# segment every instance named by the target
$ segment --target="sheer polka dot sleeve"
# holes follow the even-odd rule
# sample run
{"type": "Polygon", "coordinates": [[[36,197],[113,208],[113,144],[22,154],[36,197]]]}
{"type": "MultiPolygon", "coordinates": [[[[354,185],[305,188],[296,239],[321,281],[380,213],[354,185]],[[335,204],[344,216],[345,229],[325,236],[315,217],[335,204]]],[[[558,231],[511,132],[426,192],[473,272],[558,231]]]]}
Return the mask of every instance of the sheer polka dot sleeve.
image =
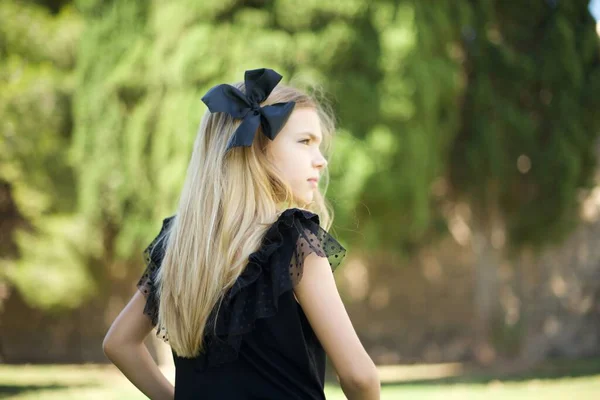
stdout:
{"type": "Polygon", "coordinates": [[[144,308],[143,313],[150,318],[153,326],[157,326],[158,316],[158,294],[156,284],[156,277],[164,255],[165,235],[171,222],[174,217],[170,217],[163,220],[163,224],[160,232],[157,236],[144,251],[143,254],[146,267],[136,286],[146,299],[146,303],[144,308]]]}
{"type": "Polygon", "coordinates": [[[340,265],[346,254],[345,248],[332,236],[318,225],[314,220],[302,218],[294,220],[294,225],[296,229],[298,236],[289,267],[289,273],[294,287],[301,280],[304,261],[308,255],[314,253],[320,257],[327,258],[333,272],[340,265]]]}
{"type": "Polygon", "coordinates": [[[153,326],[157,326],[158,310],[158,303],[157,292],[155,284],[155,278],[159,266],[155,263],[153,261],[150,255],[151,248],[147,248],[144,252],[144,257],[146,264],[146,268],[139,280],[136,286],[146,299],[146,303],[144,308],[143,313],[150,318],[153,326]]]}

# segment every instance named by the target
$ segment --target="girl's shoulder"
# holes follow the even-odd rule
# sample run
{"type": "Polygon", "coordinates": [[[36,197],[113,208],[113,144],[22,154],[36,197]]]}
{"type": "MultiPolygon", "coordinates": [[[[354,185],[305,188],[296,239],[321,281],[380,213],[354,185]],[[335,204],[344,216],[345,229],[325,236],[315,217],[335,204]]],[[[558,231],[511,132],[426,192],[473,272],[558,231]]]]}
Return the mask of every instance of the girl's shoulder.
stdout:
{"type": "Polygon", "coordinates": [[[249,264],[244,273],[252,275],[252,264],[258,266],[260,271],[276,269],[281,275],[290,276],[294,273],[290,283],[293,287],[299,280],[304,259],[309,255],[313,253],[321,257],[327,258],[332,269],[335,270],[345,257],[346,249],[339,243],[337,239],[321,227],[318,214],[299,208],[290,208],[281,212],[274,223],[267,229],[261,245],[258,250],[248,257],[249,264]]]}
{"type": "MultiPolygon", "coordinates": [[[[323,229],[320,225],[320,220],[319,215],[306,209],[296,208],[289,208],[279,212],[276,218],[266,230],[264,238],[260,247],[256,252],[250,255],[249,262],[258,255],[264,254],[275,250],[274,241],[280,246],[287,244],[291,241],[295,243],[299,240],[308,239],[308,242],[316,246],[322,244],[337,244],[333,247],[341,247],[335,238],[323,229]]],[[[166,242],[166,237],[177,216],[176,214],[162,219],[162,224],[160,230],[156,236],[144,250],[145,261],[159,265],[164,254],[166,242]]]]}
{"type": "MultiPolygon", "coordinates": [[[[277,213],[277,217],[273,225],[283,222],[288,222],[299,219],[313,222],[319,224],[320,222],[318,214],[312,212],[304,209],[296,208],[289,208],[284,210],[277,213]]],[[[162,225],[159,233],[153,242],[157,241],[170,227],[175,219],[177,215],[176,214],[166,217],[162,221],[162,225]]]]}
{"type": "MultiPolygon", "coordinates": [[[[297,241],[307,240],[311,246],[327,245],[342,249],[342,247],[335,238],[323,229],[320,225],[320,220],[319,215],[306,209],[296,208],[289,208],[279,212],[275,220],[266,231],[263,241],[259,249],[249,257],[249,262],[261,255],[271,252],[277,248],[273,245],[277,243],[280,247],[292,241],[295,245],[297,241]]],[[[177,215],[173,215],[163,219],[161,228],[157,235],[146,248],[144,251],[146,262],[154,262],[159,265],[164,253],[166,243],[165,239],[177,215]]]]}
{"type": "Polygon", "coordinates": [[[287,228],[305,226],[305,227],[314,226],[320,226],[320,220],[319,215],[307,210],[298,208],[289,208],[282,211],[278,214],[277,218],[267,231],[267,235],[272,231],[277,231],[280,233],[287,228]]]}
{"type": "Polygon", "coordinates": [[[312,212],[305,209],[297,208],[289,208],[279,212],[278,220],[283,218],[296,217],[307,219],[315,219],[318,221],[319,218],[318,215],[312,212]]]}

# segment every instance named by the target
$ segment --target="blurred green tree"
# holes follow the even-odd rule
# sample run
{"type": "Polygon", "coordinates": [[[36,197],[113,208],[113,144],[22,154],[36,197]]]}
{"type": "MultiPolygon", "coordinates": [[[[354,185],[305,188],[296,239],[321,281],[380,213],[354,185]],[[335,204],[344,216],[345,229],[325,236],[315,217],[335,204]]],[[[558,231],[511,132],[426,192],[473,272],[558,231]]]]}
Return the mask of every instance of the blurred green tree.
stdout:
{"type": "Polygon", "coordinates": [[[504,322],[499,303],[498,271],[502,259],[518,260],[521,251],[536,251],[561,240],[581,221],[578,214],[582,192],[593,186],[598,154],[597,139],[600,132],[600,121],[594,114],[600,105],[600,50],[594,22],[588,10],[586,1],[563,2],[548,0],[517,7],[502,1],[486,1],[474,3],[459,3],[448,10],[448,17],[460,23],[463,72],[466,78],[466,90],[457,112],[462,120],[452,145],[446,175],[450,199],[468,205],[469,215],[462,215],[471,229],[471,241],[476,258],[475,301],[478,335],[483,342],[490,340],[492,327],[504,322]]]}
{"type": "Polygon", "coordinates": [[[0,266],[0,281],[11,282],[30,304],[41,308],[64,307],[75,307],[90,294],[91,278],[86,271],[84,250],[89,246],[74,213],[76,192],[75,176],[68,158],[72,129],[71,102],[73,87],[72,73],[76,58],[78,37],[83,27],[78,14],[66,1],[28,2],[5,0],[0,5],[0,178],[2,190],[2,259],[0,266]]]}

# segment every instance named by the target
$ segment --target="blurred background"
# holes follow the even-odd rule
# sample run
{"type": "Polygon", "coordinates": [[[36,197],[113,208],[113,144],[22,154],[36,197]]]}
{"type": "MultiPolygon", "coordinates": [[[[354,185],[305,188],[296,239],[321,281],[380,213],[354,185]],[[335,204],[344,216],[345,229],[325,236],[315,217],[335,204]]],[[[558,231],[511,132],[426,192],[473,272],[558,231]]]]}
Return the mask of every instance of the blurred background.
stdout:
{"type": "MultiPolygon", "coordinates": [[[[102,352],[101,344],[108,327],[133,294],[144,267],[142,251],[159,231],[162,219],[174,213],[199,121],[206,108],[199,98],[214,84],[241,80],[246,69],[273,67],[291,84],[319,86],[338,117],[328,194],[335,211],[333,234],[349,249],[348,258],[336,272],[338,287],[361,340],[380,369],[385,384],[383,398],[436,398],[453,392],[458,398],[545,395],[546,399],[577,392],[582,399],[600,391],[600,74],[600,0],[473,1],[359,0],[171,0],[1,0],[0,9],[0,398],[145,398],[124,381],[118,395],[107,388],[104,376],[119,377],[102,352]]],[[[150,335],[147,345],[172,378],[170,349],[150,335]]],[[[328,387],[330,398],[342,398],[334,376],[328,387]]]]}

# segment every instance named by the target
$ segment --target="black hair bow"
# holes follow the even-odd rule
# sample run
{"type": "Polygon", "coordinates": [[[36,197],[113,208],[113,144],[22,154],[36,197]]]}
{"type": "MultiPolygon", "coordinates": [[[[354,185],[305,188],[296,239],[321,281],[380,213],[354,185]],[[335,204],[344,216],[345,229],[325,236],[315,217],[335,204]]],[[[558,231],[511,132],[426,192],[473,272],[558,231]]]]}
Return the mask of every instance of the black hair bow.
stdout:
{"type": "Polygon", "coordinates": [[[272,141],[286,123],[294,108],[296,102],[278,103],[260,108],[260,103],[264,102],[282,78],[278,73],[271,69],[258,69],[245,71],[245,94],[233,86],[226,84],[221,84],[212,88],[202,97],[202,101],[206,104],[211,113],[218,112],[224,112],[235,118],[243,118],[242,122],[229,141],[226,150],[239,146],[251,146],[257,129],[261,125],[263,133],[272,141]]]}

